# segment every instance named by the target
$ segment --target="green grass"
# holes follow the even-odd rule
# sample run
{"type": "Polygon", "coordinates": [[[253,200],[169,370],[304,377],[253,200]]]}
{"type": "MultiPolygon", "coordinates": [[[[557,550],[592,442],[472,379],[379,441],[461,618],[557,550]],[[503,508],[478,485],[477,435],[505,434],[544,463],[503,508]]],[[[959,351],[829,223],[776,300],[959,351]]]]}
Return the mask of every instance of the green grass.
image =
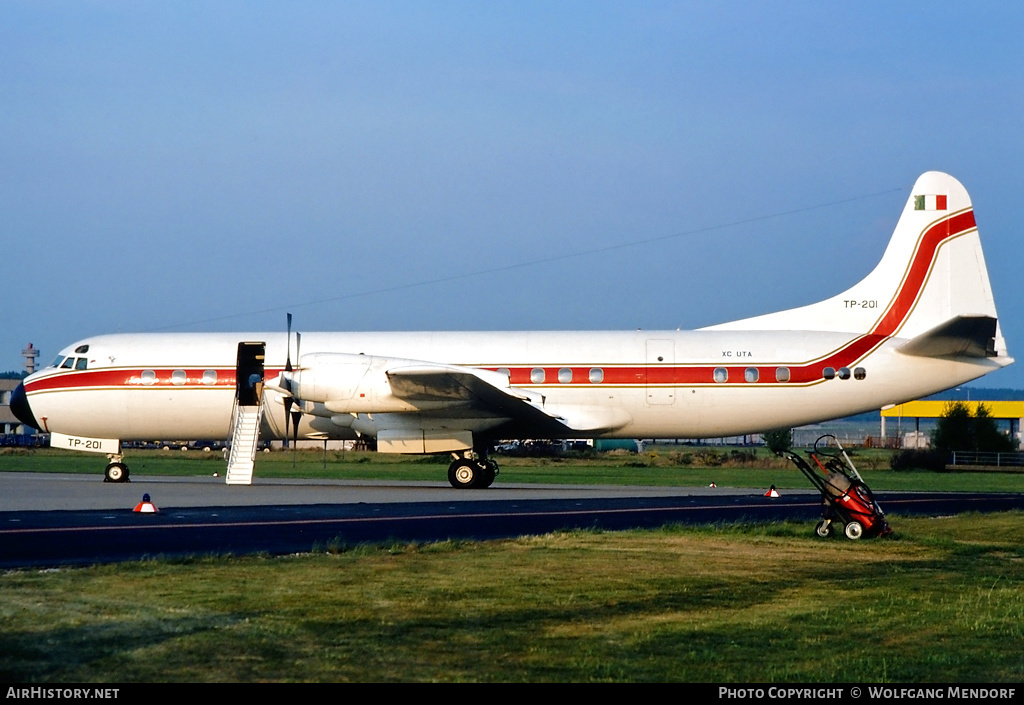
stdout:
{"type": "MultiPolygon", "coordinates": [[[[932,519],[890,516],[896,538],[860,542],[812,537],[813,522],[615,532],[573,532],[503,541],[345,547],[333,543],[312,554],[287,557],[222,557],[153,561],[50,571],[19,570],[0,574],[0,679],[10,682],[339,681],[1017,682],[1024,678],[1024,547],[1024,513],[1013,512],[932,519]]],[[[811,488],[805,477],[785,462],[764,454],[752,458],[696,456],[669,446],[645,454],[556,459],[503,458],[499,482],[646,484],[811,488]]],[[[256,476],[445,481],[446,459],[342,453],[309,452],[259,454],[256,476]]],[[[854,457],[873,489],[1024,491],[1024,476],[1004,474],[891,472],[885,454],[873,450],[854,457]]],[[[189,476],[224,472],[220,453],[137,451],[127,455],[133,474],[189,476]]],[[[103,456],[38,451],[0,453],[0,471],[102,472],[103,456]]]]}
{"type": "Polygon", "coordinates": [[[813,538],[810,522],[619,532],[574,532],[502,541],[366,547],[296,556],[153,561],[53,571],[19,570],[0,574],[0,680],[9,682],[314,681],[612,681],[769,682],[1019,682],[1024,676],[1024,551],[1024,514],[1016,512],[932,519],[899,517],[895,539],[854,542],[813,538]]]}
{"type": "MultiPolygon", "coordinates": [[[[751,457],[719,451],[663,446],[642,455],[610,453],[587,456],[559,458],[522,458],[497,456],[502,469],[496,483],[595,484],[665,486],[706,486],[760,488],[774,484],[779,489],[812,489],[808,480],[788,461],[773,456],[762,448],[751,457]]],[[[444,456],[400,456],[374,453],[328,452],[325,464],[323,451],[257,453],[255,476],[259,478],[307,478],[445,482],[448,458],[444,456]]],[[[867,450],[854,453],[854,460],[870,487],[875,491],[898,490],[1024,492],[1024,473],[890,471],[887,451],[867,450]]],[[[221,452],[138,450],[125,453],[133,476],[208,476],[226,469],[221,452]]],[[[0,450],[0,471],[55,472],[101,474],[107,460],[102,456],[52,450],[18,451],[0,450]]]]}

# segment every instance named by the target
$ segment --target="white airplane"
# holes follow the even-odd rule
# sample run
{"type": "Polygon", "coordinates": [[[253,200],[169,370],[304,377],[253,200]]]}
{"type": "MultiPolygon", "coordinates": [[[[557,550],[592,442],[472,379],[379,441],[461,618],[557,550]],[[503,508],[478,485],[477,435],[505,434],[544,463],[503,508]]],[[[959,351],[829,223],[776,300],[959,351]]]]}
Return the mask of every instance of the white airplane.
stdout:
{"type": "MultiPolygon", "coordinates": [[[[860,283],[832,298],[807,306],[692,331],[577,332],[447,332],[306,333],[251,333],[122,334],[93,337],[68,345],[50,366],[26,378],[12,396],[11,407],[20,420],[51,435],[51,445],[108,454],[107,480],[127,480],[120,443],[127,440],[224,438],[235,428],[234,443],[253,453],[258,439],[335,439],[374,438],[381,453],[453,453],[448,475],[453,487],[490,487],[498,468],[487,453],[498,438],[690,438],[730,436],[803,425],[882,408],[957,386],[1012,363],[1001,334],[969,194],[955,178],[931,171],[918,178],[880,263],[860,283]],[[247,439],[241,427],[252,409],[259,410],[247,439]]],[[[251,482],[252,462],[247,469],[235,482],[251,482]]]]}

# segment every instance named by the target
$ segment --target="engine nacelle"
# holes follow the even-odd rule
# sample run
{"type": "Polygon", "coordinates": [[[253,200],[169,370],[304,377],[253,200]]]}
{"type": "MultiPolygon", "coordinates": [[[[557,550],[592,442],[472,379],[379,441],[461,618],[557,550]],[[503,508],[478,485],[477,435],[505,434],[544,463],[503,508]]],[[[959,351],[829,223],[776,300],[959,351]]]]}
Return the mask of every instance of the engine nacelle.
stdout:
{"type": "Polygon", "coordinates": [[[290,373],[291,391],[296,398],[312,402],[345,401],[354,397],[361,386],[374,360],[373,356],[330,353],[314,353],[302,356],[299,360],[298,369],[290,373]]]}
{"type": "Polygon", "coordinates": [[[420,403],[414,404],[393,395],[386,373],[389,368],[421,363],[414,361],[358,354],[330,353],[311,353],[302,356],[295,371],[288,373],[291,393],[299,401],[320,404],[332,413],[377,413],[421,410],[429,405],[420,403]]]}

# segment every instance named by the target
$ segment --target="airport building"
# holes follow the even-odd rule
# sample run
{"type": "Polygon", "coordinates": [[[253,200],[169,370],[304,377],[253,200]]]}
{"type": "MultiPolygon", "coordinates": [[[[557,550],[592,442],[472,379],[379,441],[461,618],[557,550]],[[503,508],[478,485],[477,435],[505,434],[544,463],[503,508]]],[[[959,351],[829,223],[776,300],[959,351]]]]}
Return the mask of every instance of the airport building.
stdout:
{"type": "MultiPolygon", "coordinates": [[[[915,436],[918,444],[912,447],[927,447],[927,436],[921,432],[920,425],[921,419],[937,419],[941,417],[950,403],[950,400],[917,400],[889,407],[881,411],[881,433],[883,444],[886,442],[887,424],[896,426],[898,435],[907,430],[912,422],[915,429],[905,436],[915,436]]],[[[1021,431],[1024,420],[1024,401],[962,401],[974,416],[979,406],[984,406],[988,411],[990,416],[998,422],[1007,422],[1009,426],[1009,437],[1019,446],[1021,442],[1021,431]]]]}
{"type": "Polygon", "coordinates": [[[22,380],[16,379],[0,379],[0,433],[5,435],[12,434],[26,434],[35,433],[34,429],[27,428],[15,417],[10,408],[10,401],[12,392],[22,380]]]}
{"type": "MultiPolygon", "coordinates": [[[[14,415],[10,408],[11,398],[13,392],[20,383],[21,379],[6,379],[0,378],[0,433],[5,437],[15,435],[34,435],[37,431],[21,423],[14,415]]],[[[29,375],[36,371],[36,362],[39,357],[39,350],[30,342],[22,351],[22,356],[25,360],[25,374],[29,375]]]]}

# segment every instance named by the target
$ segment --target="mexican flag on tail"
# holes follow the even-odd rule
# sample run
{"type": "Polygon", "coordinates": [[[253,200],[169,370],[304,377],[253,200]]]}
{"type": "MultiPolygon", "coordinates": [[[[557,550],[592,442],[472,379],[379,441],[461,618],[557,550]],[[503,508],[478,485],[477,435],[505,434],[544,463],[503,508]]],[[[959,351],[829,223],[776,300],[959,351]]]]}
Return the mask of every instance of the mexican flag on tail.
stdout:
{"type": "Polygon", "coordinates": [[[947,195],[914,195],[915,210],[922,211],[942,211],[947,210],[947,195]]]}

